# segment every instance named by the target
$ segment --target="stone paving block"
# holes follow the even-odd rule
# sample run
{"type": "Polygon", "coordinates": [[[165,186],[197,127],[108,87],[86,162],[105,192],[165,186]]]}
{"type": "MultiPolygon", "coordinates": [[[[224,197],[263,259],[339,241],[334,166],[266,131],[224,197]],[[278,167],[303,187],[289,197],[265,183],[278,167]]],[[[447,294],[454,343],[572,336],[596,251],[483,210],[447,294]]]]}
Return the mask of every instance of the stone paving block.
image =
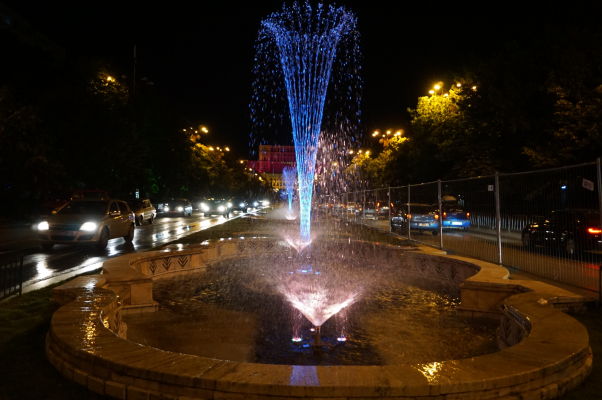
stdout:
{"type": "Polygon", "coordinates": [[[105,382],[101,379],[96,378],[92,376],[89,376],[87,380],[87,385],[88,389],[94,392],[99,394],[104,395],[104,392],[105,382]]]}
{"type": "Polygon", "coordinates": [[[88,374],[85,372],[78,369],[73,370],[73,377],[72,379],[77,383],[83,386],[87,386],[87,380],[88,374]]]}
{"type": "Polygon", "coordinates": [[[150,396],[150,393],[141,389],[131,386],[127,386],[127,400],[149,400],[150,396]]]}
{"type": "Polygon", "coordinates": [[[106,395],[119,399],[123,399],[122,400],[126,399],[126,386],[123,384],[117,382],[109,381],[105,381],[105,386],[104,390],[106,395]]]}

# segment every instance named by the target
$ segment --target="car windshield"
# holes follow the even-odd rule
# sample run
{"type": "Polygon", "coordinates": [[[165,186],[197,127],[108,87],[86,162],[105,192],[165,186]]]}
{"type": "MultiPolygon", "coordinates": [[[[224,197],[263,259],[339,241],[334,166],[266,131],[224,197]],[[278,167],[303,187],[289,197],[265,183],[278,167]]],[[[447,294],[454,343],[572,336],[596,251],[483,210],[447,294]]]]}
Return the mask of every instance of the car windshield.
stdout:
{"type": "Polygon", "coordinates": [[[129,204],[131,208],[139,208],[143,207],[143,201],[141,200],[132,200],[127,203],[129,204]]]}
{"type": "Polygon", "coordinates": [[[57,214],[66,215],[101,215],[105,213],[107,207],[107,203],[103,201],[72,201],[57,212],[57,214]]]}

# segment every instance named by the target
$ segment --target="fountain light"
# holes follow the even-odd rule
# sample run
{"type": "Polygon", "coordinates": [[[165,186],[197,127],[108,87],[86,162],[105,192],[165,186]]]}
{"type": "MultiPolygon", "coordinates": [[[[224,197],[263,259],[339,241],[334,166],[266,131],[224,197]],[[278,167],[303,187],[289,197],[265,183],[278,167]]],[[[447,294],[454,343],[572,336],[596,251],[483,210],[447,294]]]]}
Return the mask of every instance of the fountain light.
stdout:
{"type": "Polygon", "coordinates": [[[303,339],[300,337],[294,337],[290,340],[292,340],[292,342],[298,343],[302,341],[303,339]]]}

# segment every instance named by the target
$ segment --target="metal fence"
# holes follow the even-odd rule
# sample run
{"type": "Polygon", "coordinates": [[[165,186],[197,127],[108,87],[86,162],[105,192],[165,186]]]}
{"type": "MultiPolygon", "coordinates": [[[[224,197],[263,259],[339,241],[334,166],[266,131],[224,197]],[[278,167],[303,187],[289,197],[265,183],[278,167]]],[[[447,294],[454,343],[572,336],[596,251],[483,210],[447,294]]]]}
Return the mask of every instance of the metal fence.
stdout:
{"type": "Polygon", "coordinates": [[[23,275],[23,252],[10,252],[6,253],[0,254],[0,300],[16,294],[21,295],[22,291],[23,275]]]}
{"type": "Polygon", "coordinates": [[[493,175],[366,190],[345,193],[327,198],[331,212],[341,218],[400,235],[417,242],[438,247],[447,251],[505,265],[514,269],[600,293],[601,280],[602,248],[602,225],[601,170],[599,159],[595,162],[557,168],[517,173],[501,173],[493,175]]]}

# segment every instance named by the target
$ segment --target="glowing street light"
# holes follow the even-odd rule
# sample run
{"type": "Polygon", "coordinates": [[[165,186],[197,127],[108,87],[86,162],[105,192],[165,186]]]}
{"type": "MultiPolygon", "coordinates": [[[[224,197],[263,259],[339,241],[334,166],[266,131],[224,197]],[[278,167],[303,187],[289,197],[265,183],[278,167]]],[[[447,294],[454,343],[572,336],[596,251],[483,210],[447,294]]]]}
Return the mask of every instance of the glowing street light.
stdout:
{"type": "Polygon", "coordinates": [[[229,152],[230,150],[231,149],[227,146],[223,149],[225,149],[225,151],[229,152]]]}
{"type": "Polygon", "coordinates": [[[201,125],[200,128],[201,132],[205,133],[209,133],[209,131],[207,127],[203,125],[201,125]]]}
{"type": "Polygon", "coordinates": [[[430,89],[428,93],[432,95],[436,94],[435,93],[435,91],[431,89],[431,91],[430,89]]]}
{"type": "Polygon", "coordinates": [[[440,86],[442,85],[438,83],[436,84],[435,84],[433,88],[434,88],[435,92],[436,91],[440,90],[442,86],[440,86]]]}
{"type": "Polygon", "coordinates": [[[456,82],[456,87],[460,88],[462,85],[462,84],[458,82],[457,84],[456,82]]]}
{"type": "Polygon", "coordinates": [[[115,82],[115,78],[110,75],[107,75],[106,77],[106,81],[109,82],[115,82]]]}

